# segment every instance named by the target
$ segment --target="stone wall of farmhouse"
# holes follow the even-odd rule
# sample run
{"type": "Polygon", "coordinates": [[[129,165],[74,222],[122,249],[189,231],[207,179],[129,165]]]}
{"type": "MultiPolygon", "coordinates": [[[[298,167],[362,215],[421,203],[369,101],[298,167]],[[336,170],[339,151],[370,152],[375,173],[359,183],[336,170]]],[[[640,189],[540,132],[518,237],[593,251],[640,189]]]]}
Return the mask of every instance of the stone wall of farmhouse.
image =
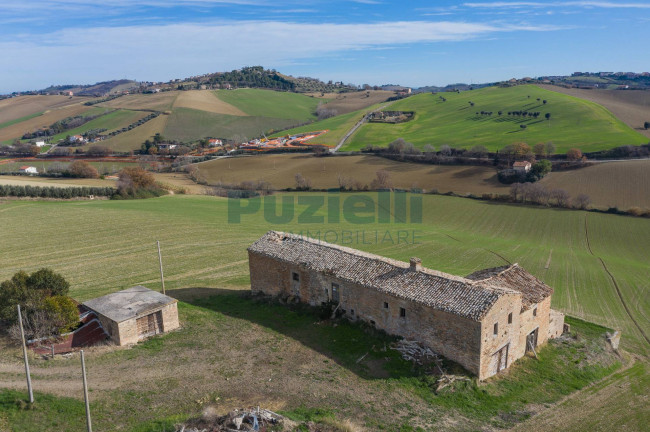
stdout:
{"type": "Polygon", "coordinates": [[[536,329],[538,329],[537,346],[544,344],[548,339],[549,330],[550,310],[551,297],[549,296],[541,302],[527,310],[521,313],[520,318],[521,327],[520,328],[518,350],[516,354],[518,359],[525,354],[526,348],[526,337],[536,329]],[[536,307],[537,309],[536,315],[534,312],[536,307]]]}
{"type": "Polygon", "coordinates": [[[118,345],[125,345],[138,343],[139,339],[136,320],[142,316],[146,316],[161,310],[163,322],[163,332],[167,332],[175,329],[179,327],[177,307],[177,303],[175,302],[154,311],[150,311],[137,317],[118,323],[109,319],[103,315],[97,314],[102,325],[111,338],[114,343],[118,345]]]}
{"type": "Polygon", "coordinates": [[[550,312],[550,316],[548,334],[549,339],[553,339],[562,335],[564,330],[564,314],[558,311],[551,309],[550,312]]]}
{"type": "Polygon", "coordinates": [[[177,328],[180,326],[178,316],[177,303],[175,302],[165,306],[161,311],[162,312],[163,326],[163,332],[168,332],[177,328]]]}
{"type": "Polygon", "coordinates": [[[479,379],[485,379],[496,374],[500,370],[509,367],[518,357],[520,339],[519,335],[520,325],[520,314],[522,301],[520,294],[502,296],[481,320],[481,354],[479,379]]]}
{"type": "Polygon", "coordinates": [[[285,276],[290,274],[289,265],[280,261],[275,260],[265,256],[249,252],[249,271],[251,283],[251,290],[253,294],[261,293],[274,296],[286,296],[290,295],[289,279],[285,276]]]}
{"type": "Polygon", "coordinates": [[[286,263],[254,253],[249,253],[249,261],[252,292],[276,296],[298,296],[302,302],[317,305],[333,300],[332,284],[338,285],[339,302],[348,319],[365,321],[387,333],[418,341],[428,346],[436,352],[462,365],[469,371],[478,375],[480,364],[480,339],[481,323],[435,309],[368,288],[336,279],[325,274],[310,271],[295,264],[286,263]],[[296,285],[293,279],[293,273],[299,274],[299,281],[296,285]]]}
{"type": "Polygon", "coordinates": [[[134,344],[138,342],[138,335],[137,330],[136,319],[134,318],[118,323],[119,331],[119,345],[125,345],[134,344]]]}

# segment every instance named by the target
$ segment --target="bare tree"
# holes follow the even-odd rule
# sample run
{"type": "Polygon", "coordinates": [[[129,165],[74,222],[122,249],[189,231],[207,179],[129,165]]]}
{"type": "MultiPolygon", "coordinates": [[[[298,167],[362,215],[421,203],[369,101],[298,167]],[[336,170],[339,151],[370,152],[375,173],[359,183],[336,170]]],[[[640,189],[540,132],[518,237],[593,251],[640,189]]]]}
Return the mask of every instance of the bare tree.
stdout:
{"type": "Polygon", "coordinates": [[[448,145],[445,144],[440,147],[440,153],[445,156],[450,156],[452,152],[452,148],[448,145]]]}
{"type": "Polygon", "coordinates": [[[434,146],[430,144],[426,144],[425,146],[424,144],[423,151],[425,153],[435,153],[435,151],[436,151],[434,146]]]}
{"type": "Polygon", "coordinates": [[[553,142],[549,141],[550,142],[545,143],[545,149],[547,158],[548,158],[555,153],[556,149],[555,144],[554,146],[553,142]]]}
{"type": "Polygon", "coordinates": [[[296,188],[298,190],[307,190],[311,189],[311,180],[303,176],[299,173],[298,172],[295,176],[296,188]]]}
{"type": "Polygon", "coordinates": [[[573,204],[575,208],[582,209],[584,210],[588,208],[591,203],[591,200],[589,196],[585,194],[580,194],[573,200],[573,204]]]}
{"type": "Polygon", "coordinates": [[[387,171],[383,170],[376,171],[376,178],[372,180],[371,187],[373,189],[392,189],[392,183],[390,179],[390,175],[387,171]]]}
{"type": "Polygon", "coordinates": [[[550,191],[550,197],[555,200],[557,206],[562,207],[567,207],[568,205],[569,200],[570,196],[566,190],[560,189],[554,189],[550,191]]]}

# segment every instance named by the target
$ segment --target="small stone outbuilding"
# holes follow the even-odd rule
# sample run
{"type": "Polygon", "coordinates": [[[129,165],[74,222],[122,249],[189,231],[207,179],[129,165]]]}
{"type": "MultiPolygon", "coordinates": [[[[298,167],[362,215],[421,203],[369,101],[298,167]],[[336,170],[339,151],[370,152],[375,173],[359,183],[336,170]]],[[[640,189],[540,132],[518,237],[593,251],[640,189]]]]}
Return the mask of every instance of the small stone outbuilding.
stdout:
{"type": "Polygon", "coordinates": [[[84,302],[83,305],[94,312],[111,340],[118,345],[134,344],[144,338],[173,330],[179,327],[177,307],[177,300],[156,291],[151,290],[143,286],[136,286],[125,290],[110,294],[84,302]]]}
{"type": "Polygon", "coordinates": [[[564,315],[550,309],[552,289],[516,264],[478,271],[466,277],[460,277],[422,267],[421,261],[414,257],[407,263],[293,234],[270,231],[248,248],[252,292],[281,297],[291,297],[312,305],[335,303],[349,320],[362,320],[388,333],[417,341],[463,366],[483,380],[507,368],[516,360],[562,332],[564,315]]]}

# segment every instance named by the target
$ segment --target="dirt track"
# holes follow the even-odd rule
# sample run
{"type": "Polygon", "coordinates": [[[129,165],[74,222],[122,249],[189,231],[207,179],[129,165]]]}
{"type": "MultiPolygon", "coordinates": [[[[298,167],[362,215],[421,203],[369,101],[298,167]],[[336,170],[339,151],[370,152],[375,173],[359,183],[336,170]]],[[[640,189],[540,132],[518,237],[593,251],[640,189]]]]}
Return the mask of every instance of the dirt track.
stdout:
{"type": "Polygon", "coordinates": [[[636,90],[608,90],[596,89],[592,90],[571,88],[572,89],[549,85],[544,85],[539,87],[588,100],[602,105],[610,111],[622,121],[645,136],[650,137],[650,130],[643,130],[643,123],[650,120],[650,91],[636,90]]]}

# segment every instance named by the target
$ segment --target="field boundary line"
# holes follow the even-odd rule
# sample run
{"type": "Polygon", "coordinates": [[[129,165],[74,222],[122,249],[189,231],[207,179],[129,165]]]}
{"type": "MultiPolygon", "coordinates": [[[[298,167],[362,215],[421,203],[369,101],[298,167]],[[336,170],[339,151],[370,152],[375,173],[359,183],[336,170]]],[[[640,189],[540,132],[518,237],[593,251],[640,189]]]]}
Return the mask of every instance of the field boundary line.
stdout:
{"type": "Polygon", "coordinates": [[[615,278],[608,268],[606,264],[602,258],[594,254],[591,248],[589,240],[587,218],[588,220],[588,211],[585,214],[585,235],[588,249],[591,255],[597,258],[600,262],[603,268],[609,276],[614,285],[616,292],[623,307],[629,317],[635,325],[647,343],[650,345],[650,339],[645,333],[637,321],[633,316],[628,306],[624,300],[619,286],[615,278]]]}

